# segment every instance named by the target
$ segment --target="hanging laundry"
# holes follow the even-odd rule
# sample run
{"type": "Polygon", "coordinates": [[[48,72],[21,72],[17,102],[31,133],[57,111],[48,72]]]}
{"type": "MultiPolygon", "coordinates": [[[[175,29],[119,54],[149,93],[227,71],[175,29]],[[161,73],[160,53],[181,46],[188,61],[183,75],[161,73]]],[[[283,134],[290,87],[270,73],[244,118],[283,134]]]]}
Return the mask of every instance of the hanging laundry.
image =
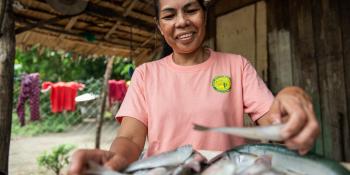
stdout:
{"type": "MultiPolygon", "coordinates": [[[[109,95],[108,93],[109,99],[109,106],[111,107],[112,105],[116,106],[116,104],[118,109],[119,107],[119,106],[123,100],[126,94],[127,88],[128,87],[126,81],[124,80],[118,80],[120,81],[113,80],[109,80],[109,95]]],[[[122,122],[122,118],[117,118],[118,122],[120,123],[122,122]]],[[[117,112],[116,110],[115,112],[117,112]]]]}
{"type": "Polygon", "coordinates": [[[44,82],[42,85],[42,89],[45,90],[51,90],[50,100],[51,104],[51,110],[53,113],[57,113],[65,111],[74,111],[76,110],[75,103],[75,98],[77,95],[78,90],[82,90],[85,86],[85,85],[80,83],[74,82],[59,82],[55,83],[49,82],[44,82]]]}
{"type": "Polygon", "coordinates": [[[118,80],[120,81],[113,80],[109,80],[109,95],[108,93],[109,99],[109,105],[111,106],[113,103],[118,102],[122,102],[126,94],[127,89],[127,85],[125,80],[118,80]]]}
{"type": "Polygon", "coordinates": [[[22,76],[20,93],[17,106],[17,112],[20,122],[21,126],[25,126],[25,103],[29,98],[30,104],[30,117],[31,121],[39,120],[40,118],[40,77],[38,73],[34,73],[30,74],[26,74],[22,76]]]}

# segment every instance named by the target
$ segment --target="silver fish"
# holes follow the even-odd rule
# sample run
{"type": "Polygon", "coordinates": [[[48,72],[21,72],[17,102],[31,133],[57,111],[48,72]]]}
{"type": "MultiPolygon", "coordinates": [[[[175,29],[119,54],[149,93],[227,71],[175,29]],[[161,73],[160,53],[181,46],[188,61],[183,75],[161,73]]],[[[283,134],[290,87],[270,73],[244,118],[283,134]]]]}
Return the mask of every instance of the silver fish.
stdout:
{"type": "Polygon", "coordinates": [[[241,172],[239,172],[239,175],[259,175],[263,173],[263,172],[267,172],[271,170],[272,169],[271,164],[272,157],[267,155],[264,155],[256,159],[256,161],[250,166],[245,169],[241,172]]]}
{"type": "Polygon", "coordinates": [[[182,163],[192,155],[193,150],[191,145],[187,145],[179,147],[175,150],[167,152],[140,160],[135,162],[128,166],[125,170],[126,173],[132,172],[143,169],[149,169],[159,167],[163,167],[176,166],[182,163]]]}
{"type": "Polygon", "coordinates": [[[236,172],[241,172],[245,169],[252,165],[258,158],[258,156],[250,153],[238,152],[229,152],[227,153],[226,153],[228,158],[237,166],[237,168],[236,172]]]}
{"type": "Polygon", "coordinates": [[[172,173],[172,175],[190,175],[194,173],[199,173],[202,169],[201,164],[203,163],[207,163],[208,161],[202,154],[196,151],[194,151],[194,152],[191,156],[191,157],[186,160],[183,164],[174,169],[174,170],[172,173]]]}
{"type": "Polygon", "coordinates": [[[194,124],[194,128],[195,130],[204,131],[214,131],[229,134],[238,136],[250,139],[260,140],[281,141],[283,140],[281,134],[281,130],[284,126],[284,124],[280,124],[267,126],[251,127],[244,127],[246,128],[240,127],[221,127],[213,128],[200,125],[196,124],[194,124]]]}
{"type": "Polygon", "coordinates": [[[235,174],[237,167],[233,162],[226,158],[223,158],[217,161],[202,172],[201,175],[231,175],[235,174]]]}
{"type": "Polygon", "coordinates": [[[157,167],[159,168],[155,168],[147,172],[146,175],[167,175],[171,173],[165,168],[163,167],[157,167]]]}
{"type": "Polygon", "coordinates": [[[89,169],[82,174],[87,175],[125,175],[127,174],[120,173],[116,171],[111,170],[100,165],[95,162],[91,161],[88,162],[89,166],[89,169]]]}
{"type": "Polygon", "coordinates": [[[263,144],[254,144],[250,145],[244,145],[235,148],[227,152],[232,152],[236,151],[249,153],[254,154],[258,156],[267,155],[272,156],[272,166],[274,170],[290,175],[325,175],[349,175],[350,172],[347,170],[337,162],[320,156],[312,153],[302,156],[298,155],[296,152],[289,150],[283,146],[279,145],[263,144]]]}

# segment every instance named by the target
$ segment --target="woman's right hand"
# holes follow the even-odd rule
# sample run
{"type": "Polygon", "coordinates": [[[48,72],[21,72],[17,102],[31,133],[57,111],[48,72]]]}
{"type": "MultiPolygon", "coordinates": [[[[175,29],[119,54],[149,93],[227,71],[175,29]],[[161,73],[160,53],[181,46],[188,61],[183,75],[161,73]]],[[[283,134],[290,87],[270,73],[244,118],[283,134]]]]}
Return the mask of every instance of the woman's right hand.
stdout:
{"type": "Polygon", "coordinates": [[[89,161],[92,161],[110,169],[117,170],[123,169],[127,166],[128,162],[125,158],[114,153],[110,151],[93,149],[80,149],[75,152],[72,156],[71,164],[69,169],[68,172],[69,175],[77,175],[82,174],[87,170],[89,161]]]}
{"type": "Polygon", "coordinates": [[[132,117],[124,117],[121,126],[118,131],[118,136],[114,140],[111,146],[110,151],[94,149],[82,149],[78,150],[72,155],[70,169],[69,167],[68,174],[73,175],[83,174],[85,170],[87,170],[89,161],[92,161],[110,169],[115,170],[120,170],[126,168],[129,164],[138,159],[143,149],[146,138],[147,132],[147,127],[143,123],[132,117]]]}

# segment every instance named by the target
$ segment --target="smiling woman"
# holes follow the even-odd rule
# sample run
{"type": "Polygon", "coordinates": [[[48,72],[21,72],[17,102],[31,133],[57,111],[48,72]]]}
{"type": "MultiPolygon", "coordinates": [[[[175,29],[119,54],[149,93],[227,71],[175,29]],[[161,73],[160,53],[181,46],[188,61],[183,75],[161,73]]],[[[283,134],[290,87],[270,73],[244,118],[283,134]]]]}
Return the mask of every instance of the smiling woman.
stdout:
{"type": "Polygon", "coordinates": [[[159,60],[143,64],[136,68],[126,95],[115,118],[124,118],[117,135],[109,151],[97,150],[81,150],[74,153],[71,169],[71,174],[80,173],[84,168],[89,160],[94,160],[107,167],[118,170],[124,168],[137,159],[143,150],[146,138],[148,139],[148,148],[145,156],[151,156],[175,149],[183,145],[190,144],[196,150],[224,151],[245,143],[243,138],[217,133],[193,131],[193,123],[212,127],[227,126],[243,127],[243,114],[248,113],[253,121],[260,125],[269,125],[281,122],[283,117],[290,118],[281,131],[282,138],[289,148],[298,149],[300,153],[305,154],[311,147],[318,134],[319,130],[310,100],[302,89],[294,87],[290,87],[281,91],[275,99],[252,65],[240,55],[218,52],[202,47],[206,32],[206,9],[203,1],[199,0],[155,0],[157,25],[165,40],[173,50],[173,53],[159,60]]]}
{"type": "Polygon", "coordinates": [[[157,16],[157,25],[161,33],[166,41],[172,48],[174,52],[174,59],[175,63],[184,64],[200,63],[205,61],[208,57],[207,53],[205,57],[205,50],[201,47],[205,36],[206,15],[205,8],[203,1],[193,0],[182,0],[178,1],[166,0],[161,1],[155,1],[156,6],[157,16]],[[196,57],[194,59],[190,59],[184,58],[184,54],[190,54],[196,57]]]}

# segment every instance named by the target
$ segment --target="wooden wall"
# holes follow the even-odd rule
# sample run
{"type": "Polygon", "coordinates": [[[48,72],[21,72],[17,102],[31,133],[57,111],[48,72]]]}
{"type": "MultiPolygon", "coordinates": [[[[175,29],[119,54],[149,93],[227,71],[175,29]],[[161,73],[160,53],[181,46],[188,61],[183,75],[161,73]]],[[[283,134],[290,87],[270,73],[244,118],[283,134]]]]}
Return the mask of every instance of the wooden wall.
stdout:
{"type": "Polygon", "coordinates": [[[249,60],[256,69],[260,76],[266,81],[267,79],[267,45],[266,38],[267,40],[266,31],[266,8],[265,3],[262,1],[257,3],[249,5],[234,11],[221,16],[217,17],[216,49],[217,51],[228,52],[237,54],[241,55],[249,60]]]}
{"type": "Polygon", "coordinates": [[[349,63],[349,13],[349,0],[343,0],[333,1],[331,0],[267,0],[267,8],[269,51],[269,82],[271,89],[275,92],[288,85],[296,85],[302,87],[312,96],[315,110],[319,121],[322,127],[322,134],[320,138],[317,142],[316,151],[319,153],[337,160],[343,160],[350,161],[350,143],[349,128],[350,117],[348,111],[349,90],[346,87],[350,81],[344,81],[350,79],[345,63],[349,63]]]}
{"type": "MultiPolygon", "coordinates": [[[[265,0],[266,4],[267,26],[268,68],[268,83],[271,90],[275,93],[287,86],[296,85],[305,89],[313,99],[314,108],[318,119],[322,129],[321,137],[317,140],[315,151],[318,153],[337,160],[350,161],[350,69],[346,67],[350,64],[350,0],[265,0]]],[[[220,0],[216,2],[214,12],[216,19],[222,16],[242,8],[258,2],[258,0],[239,0],[235,1],[227,0],[220,0]]]]}

